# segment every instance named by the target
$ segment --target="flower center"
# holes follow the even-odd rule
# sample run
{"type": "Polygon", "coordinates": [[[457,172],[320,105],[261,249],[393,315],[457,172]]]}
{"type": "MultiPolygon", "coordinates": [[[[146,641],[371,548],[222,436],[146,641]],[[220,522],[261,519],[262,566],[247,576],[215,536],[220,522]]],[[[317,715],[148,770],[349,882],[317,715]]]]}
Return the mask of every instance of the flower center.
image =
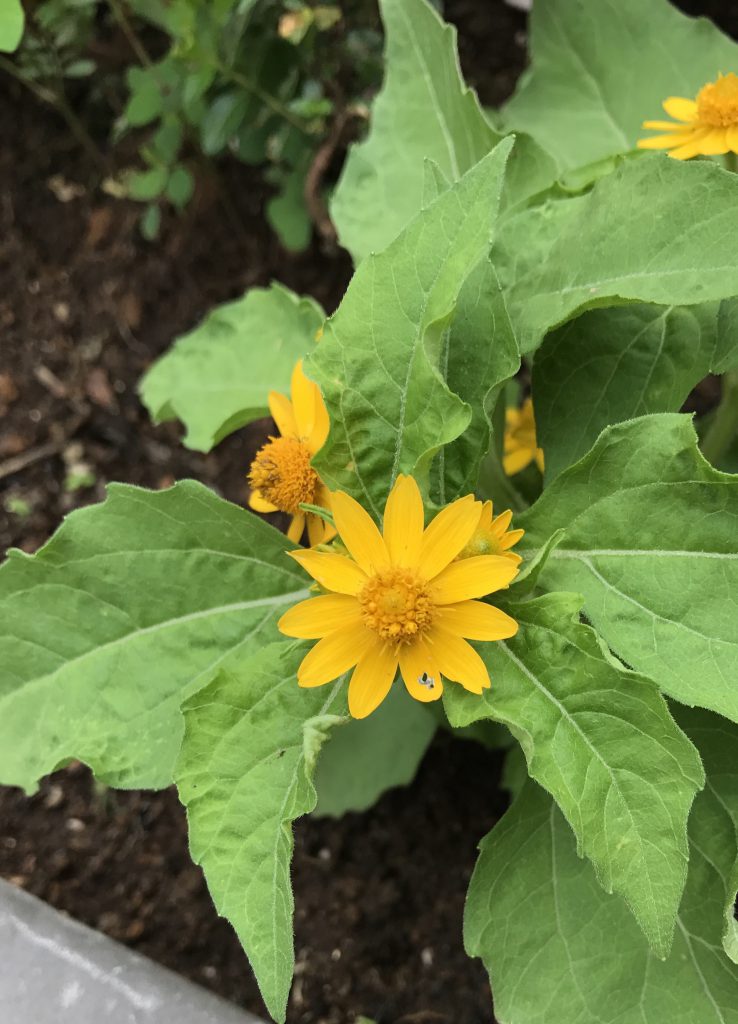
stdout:
{"type": "Polygon", "coordinates": [[[418,577],[412,570],[393,568],[372,577],[366,584],[358,596],[364,623],[383,638],[399,644],[408,643],[429,629],[432,621],[433,607],[426,582],[418,577]]]}
{"type": "Polygon", "coordinates": [[[726,127],[738,124],[738,76],[732,72],[723,76],[719,76],[716,82],[705,85],[697,95],[698,119],[705,124],[715,127],[726,127]]]}
{"type": "Polygon", "coordinates": [[[282,511],[291,515],[298,515],[300,503],[313,504],[318,480],[317,474],[310,464],[311,455],[306,445],[296,438],[279,437],[273,438],[259,450],[251,466],[249,480],[253,489],[259,491],[263,498],[282,511]]]}
{"type": "Polygon", "coordinates": [[[498,555],[503,553],[500,544],[499,538],[486,529],[479,527],[474,533],[469,541],[459,554],[458,558],[465,558],[482,555],[498,555]]]}

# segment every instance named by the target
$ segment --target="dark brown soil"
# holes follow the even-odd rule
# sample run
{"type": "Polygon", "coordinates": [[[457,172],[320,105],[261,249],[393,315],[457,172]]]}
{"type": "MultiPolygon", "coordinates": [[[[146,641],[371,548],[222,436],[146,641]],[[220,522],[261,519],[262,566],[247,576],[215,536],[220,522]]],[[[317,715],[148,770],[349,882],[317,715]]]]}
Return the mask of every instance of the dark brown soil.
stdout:
{"type": "MultiPolygon", "coordinates": [[[[195,200],[183,218],[170,217],[154,246],[140,239],[137,206],[114,200],[101,189],[98,176],[57,117],[4,77],[0,81],[0,452],[0,552],[12,544],[35,551],[71,508],[102,499],[105,483],[117,479],[157,488],[192,475],[238,503],[245,499],[244,472],[266,425],[236,434],[206,457],[184,450],[175,424],[152,428],[135,392],[140,375],[174,337],[196,324],[212,306],[276,278],[301,293],[312,294],[330,311],[339,301],[352,270],[345,254],[323,250],[318,242],[299,257],[285,253],[264,222],[263,205],[268,193],[257,172],[238,164],[221,164],[218,179],[200,171],[195,200]]],[[[464,955],[461,938],[463,900],[478,842],[505,807],[498,783],[500,760],[469,743],[437,739],[411,788],[386,795],[367,815],[298,824],[295,862],[297,974],[290,1007],[290,1024],[348,1024],[361,1013],[383,1024],[490,1024],[490,996],[484,970],[464,955]]],[[[229,926],[215,915],[201,876],[187,854],[184,814],[173,791],[158,794],[99,791],[84,768],[73,766],[49,779],[31,800],[12,789],[0,790],[0,875],[257,1013],[264,1013],[247,961],[229,926]]],[[[510,92],[525,61],[525,17],[498,0],[448,0],[445,14],[459,25],[462,64],[485,104],[497,104],[510,92]]],[[[729,31],[738,32],[738,10],[733,2],[682,0],[689,13],[708,12],[729,31]]],[[[707,384],[701,402],[714,402],[714,385],[707,384]]]]}

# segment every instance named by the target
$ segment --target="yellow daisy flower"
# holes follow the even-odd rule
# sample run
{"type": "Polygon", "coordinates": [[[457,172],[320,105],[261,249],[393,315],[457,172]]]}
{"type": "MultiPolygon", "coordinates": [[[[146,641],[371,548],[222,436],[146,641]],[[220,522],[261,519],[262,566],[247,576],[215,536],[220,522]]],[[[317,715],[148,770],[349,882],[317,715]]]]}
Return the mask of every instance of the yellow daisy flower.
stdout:
{"type": "Polygon", "coordinates": [[[389,692],[399,666],[407,691],[420,702],[436,701],[443,692],[442,677],[459,683],[477,695],[490,686],[487,668],[468,640],[488,641],[509,638],[517,632],[517,623],[502,611],[476,599],[509,585],[517,574],[519,566],[508,557],[483,555],[455,561],[476,530],[483,507],[471,494],[445,507],[424,530],[423,500],[413,477],[399,476],[385,506],[383,535],[365,510],[344,492],[332,493],[332,508],[337,529],[348,555],[301,550],[290,553],[328,593],[299,603],[287,612],[278,623],[280,630],[290,637],[318,640],[298,668],[298,685],[306,687],[322,686],[353,668],[348,697],[350,714],[361,719],[373,712],[389,692]]]}
{"type": "Polygon", "coordinates": [[[258,452],[252,463],[248,477],[252,490],[248,503],[255,511],[264,513],[283,511],[292,517],[287,536],[293,542],[299,542],[307,525],[309,542],[313,546],[335,537],[335,530],[318,516],[300,509],[300,504],[312,504],[330,508],[330,494],[311,464],[312,459],[325,443],[329,429],[328,413],[318,386],[305,376],[300,359],[293,370],[291,381],[291,400],[276,391],[269,392],[268,401],[270,412],[280,432],[280,437],[272,437],[258,452]]]}
{"type": "Polygon", "coordinates": [[[503,467],[506,474],[511,476],[523,470],[534,460],[542,473],[544,468],[544,457],[542,449],[537,445],[536,430],[532,401],[529,396],[524,402],[520,409],[508,408],[506,414],[503,460],[503,467]]]}
{"type": "Polygon", "coordinates": [[[695,98],[669,97],[662,103],[666,113],[677,121],[644,121],[642,127],[667,133],[639,140],[637,144],[639,148],[670,150],[669,156],[678,159],[687,159],[700,155],[718,155],[730,152],[738,154],[738,76],[732,72],[726,75],[719,75],[716,81],[705,84],[695,98]]]}
{"type": "Polygon", "coordinates": [[[468,542],[457,557],[461,559],[483,555],[499,555],[512,560],[518,566],[522,560],[519,555],[510,550],[522,537],[525,531],[521,529],[508,530],[513,514],[509,509],[497,516],[493,517],[493,502],[488,500],[483,504],[480,522],[468,542]]]}

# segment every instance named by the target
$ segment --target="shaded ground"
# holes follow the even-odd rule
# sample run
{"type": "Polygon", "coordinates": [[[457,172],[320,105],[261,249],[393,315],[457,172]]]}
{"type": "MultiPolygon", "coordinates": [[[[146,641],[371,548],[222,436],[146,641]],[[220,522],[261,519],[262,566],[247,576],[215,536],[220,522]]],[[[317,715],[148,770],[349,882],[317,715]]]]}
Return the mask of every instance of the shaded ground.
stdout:
{"type": "MultiPolygon", "coordinates": [[[[0,552],[12,544],[33,552],[71,508],[102,499],[105,483],[117,479],[157,488],[191,475],[235,502],[245,500],[244,472],[265,427],[239,433],[204,457],[179,446],[177,425],[152,428],[135,394],[140,374],[176,335],[193,326],[214,305],[275,278],[334,309],[351,274],[347,256],[314,246],[301,256],[286,255],[262,218],[266,190],[257,173],[239,164],[223,165],[220,175],[231,203],[220,200],[217,181],[201,176],[195,201],[184,217],[166,222],[159,243],[148,246],[137,233],[138,208],[107,196],[57,118],[4,79],[0,83],[0,398],[0,552]]],[[[298,965],[289,1018],[291,1024],[347,1024],[360,1012],[384,1024],[480,1024],[489,1022],[489,989],[482,966],[466,959],[460,938],[463,901],[478,842],[504,809],[497,759],[468,743],[437,740],[412,787],[387,795],[372,812],[335,821],[306,821],[298,824],[295,869],[298,965]]],[[[0,873],[79,918],[256,1012],[263,1012],[252,975],[230,927],[216,917],[201,877],[187,854],[184,814],[174,795],[97,791],[86,770],[74,766],[53,776],[30,800],[15,790],[0,790],[0,873]]],[[[459,24],[462,64],[485,104],[498,103],[509,93],[525,61],[525,17],[497,0],[448,0],[446,14],[459,24]]],[[[684,0],[683,9],[719,16],[723,28],[738,34],[738,5],[684,0]]],[[[708,404],[714,400],[714,386],[707,385],[708,404]]]]}

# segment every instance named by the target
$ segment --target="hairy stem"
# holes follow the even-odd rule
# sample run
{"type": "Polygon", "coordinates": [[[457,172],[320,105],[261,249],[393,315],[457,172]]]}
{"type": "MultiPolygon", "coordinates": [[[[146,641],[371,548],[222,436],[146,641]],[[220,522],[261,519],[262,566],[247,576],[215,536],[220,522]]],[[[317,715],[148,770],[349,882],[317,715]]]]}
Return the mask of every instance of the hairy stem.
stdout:
{"type": "Polygon", "coordinates": [[[722,382],[722,397],[711,423],[702,442],[702,450],[706,459],[714,464],[722,457],[738,434],[738,370],[724,374],[722,382]]]}

